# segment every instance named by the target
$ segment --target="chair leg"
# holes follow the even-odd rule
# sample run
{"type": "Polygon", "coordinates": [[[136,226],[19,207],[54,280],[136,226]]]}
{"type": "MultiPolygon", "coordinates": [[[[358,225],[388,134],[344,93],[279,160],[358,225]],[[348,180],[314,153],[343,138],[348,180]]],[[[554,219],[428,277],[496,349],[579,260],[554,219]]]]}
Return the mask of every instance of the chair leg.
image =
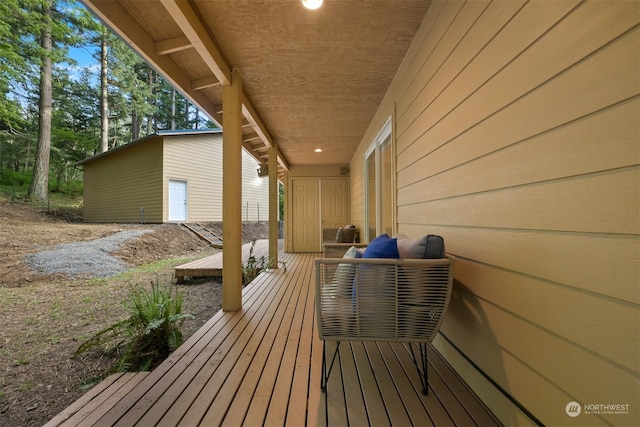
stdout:
{"type": "Polygon", "coordinates": [[[412,358],[417,369],[420,380],[422,387],[422,394],[426,396],[428,393],[428,366],[427,347],[427,343],[417,343],[417,347],[419,348],[419,354],[414,354],[413,346],[410,342],[409,346],[411,353],[412,358]],[[415,357],[420,356],[419,360],[415,357]]]}
{"type": "Polygon", "coordinates": [[[323,355],[322,362],[321,385],[321,390],[324,394],[327,389],[327,383],[337,355],[339,354],[340,341],[337,341],[336,348],[334,353],[330,365],[327,371],[327,356],[326,341],[323,341],[323,355]]]}

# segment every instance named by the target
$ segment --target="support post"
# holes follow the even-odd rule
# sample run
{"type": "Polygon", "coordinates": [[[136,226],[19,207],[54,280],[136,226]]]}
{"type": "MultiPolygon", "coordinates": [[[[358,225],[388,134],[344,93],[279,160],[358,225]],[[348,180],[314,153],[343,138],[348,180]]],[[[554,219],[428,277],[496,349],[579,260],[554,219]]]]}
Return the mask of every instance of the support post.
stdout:
{"type": "Polygon", "coordinates": [[[269,258],[273,264],[273,268],[278,268],[278,229],[279,231],[278,220],[279,194],[278,187],[277,167],[278,157],[278,147],[274,145],[275,146],[270,147],[268,152],[269,190],[269,258]]]}
{"type": "Polygon", "coordinates": [[[223,292],[222,307],[224,311],[239,311],[242,307],[242,199],[242,79],[239,69],[233,69],[232,74],[231,85],[223,85],[223,281],[222,288],[223,292]]]}

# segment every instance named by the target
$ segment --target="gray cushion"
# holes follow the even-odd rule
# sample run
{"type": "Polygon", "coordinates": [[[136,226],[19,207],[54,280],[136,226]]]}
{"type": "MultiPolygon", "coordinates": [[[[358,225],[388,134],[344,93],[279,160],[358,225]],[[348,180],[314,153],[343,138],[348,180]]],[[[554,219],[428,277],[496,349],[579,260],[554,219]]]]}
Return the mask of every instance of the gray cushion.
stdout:
{"type": "MultiPolygon", "coordinates": [[[[442,252],[438,250],[438,254],[434,254],[434,249],[439,249],[431,247],[427,251],[427,244],[430,235],[426,235],[420,239],[414,240],[403,234],[396,234],[398,250],[401,258],[408,259],[439,258],[443,256],[444,248],[444,243],[442,247],[442,252]]],[[[435,242],[435,238],[438,236],[432,236],[432,246],[435,242]]]]}

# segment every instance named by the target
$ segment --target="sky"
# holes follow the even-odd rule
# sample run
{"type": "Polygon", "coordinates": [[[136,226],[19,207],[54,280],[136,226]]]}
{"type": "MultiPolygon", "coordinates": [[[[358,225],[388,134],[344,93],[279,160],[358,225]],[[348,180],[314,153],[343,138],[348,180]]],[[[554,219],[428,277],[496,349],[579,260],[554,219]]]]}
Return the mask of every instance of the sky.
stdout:
{"type": "Polygon", "coordinates": [[[97,48],[93,46],[84,46],[86,47],[74,48],[69,48],[69,56],[77,61],[77,65],[69,65],[67,66],[72,77],[79,78],[83,69],[88,68],[95,77],[97,82],[99,69],[99,62],[92,56],[97,52],[97,48]]]}

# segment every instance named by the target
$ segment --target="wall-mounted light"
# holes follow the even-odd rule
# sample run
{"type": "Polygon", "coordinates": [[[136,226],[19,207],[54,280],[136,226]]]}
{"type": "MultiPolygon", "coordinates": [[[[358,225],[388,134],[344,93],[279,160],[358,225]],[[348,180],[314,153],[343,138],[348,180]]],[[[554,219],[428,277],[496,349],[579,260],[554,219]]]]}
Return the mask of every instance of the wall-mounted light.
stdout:
{"type": "Polygon", "coordinates": [[[257,173],[259,177],[264,177],[269,175],[268,170],[268,165],[266,164],[261,164],[259,168],[257,169],[257,173]]]}
{"type": "Polygon", "coordinates": [[[321,148],[318,148],[314,149],[314,152],[319,153],[323,151],[321,148]]]}
{"type": "Polygon", "coordinates": [[[302,5],[306,8],[310,10],[315,10],[321,7],[323,3],[324,0],[300,0],[302,5]]]}

